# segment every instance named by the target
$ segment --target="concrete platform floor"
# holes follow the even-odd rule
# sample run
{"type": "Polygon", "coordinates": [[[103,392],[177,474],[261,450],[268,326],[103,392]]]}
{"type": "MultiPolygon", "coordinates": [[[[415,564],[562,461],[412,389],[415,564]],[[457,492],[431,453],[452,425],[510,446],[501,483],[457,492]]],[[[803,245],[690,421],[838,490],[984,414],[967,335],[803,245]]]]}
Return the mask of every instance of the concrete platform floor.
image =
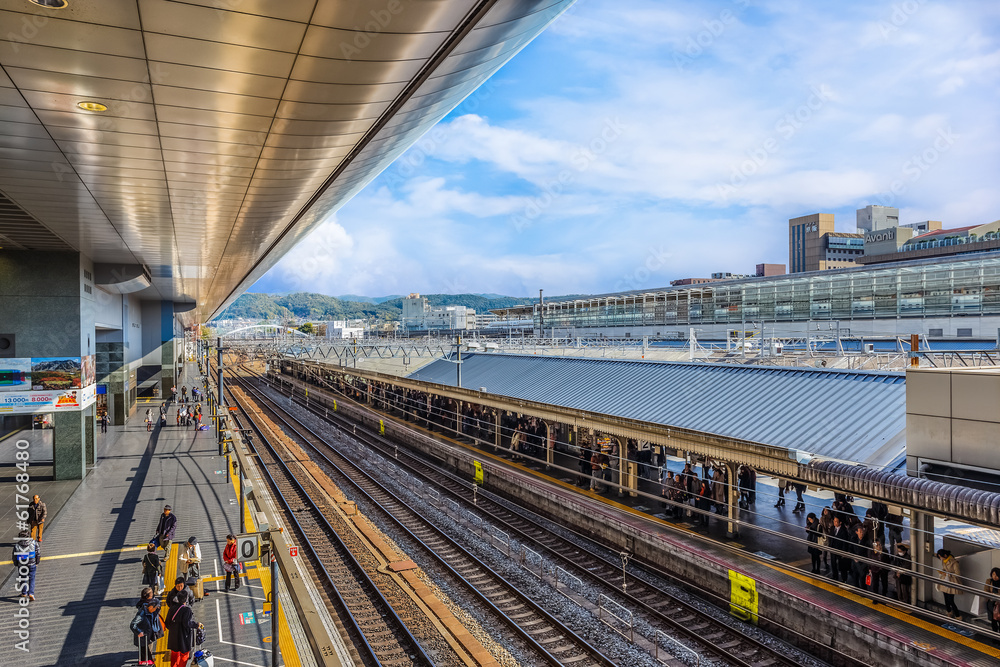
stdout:
{"type": "MultiPolygon", "coordinates": [[[[97,464],[84,480],[71,483],[51,482],[51,469],[31,467],[31,493],[38,492],[49,505],[50,517],[42,546],[42,560],[37,570],[36,601],[29,605],[27,652],[15,647],[19,608],[13,576],[0,586],[0,635],[8,639],[0,644],[0,660],[19,667],[86,665],[96,667],[135,665],[138,657],[129,627],[141,587],[141,558],[165,504],[171,504],[178,518],[177,541],[196,535],[203,551],[202,576],[221,574],[221,555],[227,533],[239,533],[237,496],[212,432],[170,426],[147,433],[141,418],[125,427],[110,427],[107,435],[97,434],[97,464]]],[[[207,597],[194,605],[195,618],[206,625],[206,647],[216,656],[216,665],[270,666],[270,622],[262,613],[266,572],[249,568],[245,586],[237,593],[219,591],[221,581],[206,582],[207,597]]],[[[285,651],[280,664],[295,667],[304,664],[294,651],[285,651]]],[[[167,563],[168,578],[176,575],[179,543],[174,543],[172,561],[167,563]]],[[[157,665],[167,665],[166,640],[160,640],[157,665]]],[[[287,637],[291,631],[286,625],[280,632],[287,637]]],[[[299,627],[293,613],[288,621],[299,627]]],[[[9,531],[9,517],[1,527],[9,531]]]]}

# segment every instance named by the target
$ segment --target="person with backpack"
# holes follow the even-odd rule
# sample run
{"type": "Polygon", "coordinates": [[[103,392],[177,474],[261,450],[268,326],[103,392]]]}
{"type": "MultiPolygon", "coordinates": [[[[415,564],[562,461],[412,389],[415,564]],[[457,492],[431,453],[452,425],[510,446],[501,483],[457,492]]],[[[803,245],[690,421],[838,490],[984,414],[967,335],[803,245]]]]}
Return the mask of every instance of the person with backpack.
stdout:
{"type": "Polygon", "coordinates": [[[142,584],[152,587],[157,593],[157,595],[161,595],[164,591],[162,577],[162,565],[159,557],[156,551],[156,544],[151,542],[147,546],[147,552],[142,559],[141,563],[143,575],[142,584]]]}
{"type": "Polygon", "coordinates": [[[154,665],[155,645],[158,640],[164,636],[164,625],[160,615],[160,601],[154,598],[146,602],[137,612],[130,625],[135,645],[138,649],[139,657],[138,665],[154,665]]]}
{"type": "Polygon", "coordinates": [[[165,626],[169,632],[168,636],[167,647],[171,652],[170,667],[186,667],[189,661],[191,651],[197,641],[195,631],[199,629],[203,630],[204,626],[194,619],[191,607],[186,602],[169,611],[165,626]]]}
{"type": "Polygon", "coordinates": [[[21,599],[27,597],[31,602],[35,600],[34,592],[37,566],[40,560],[40,546],[36,540],[31,537],[28,530],[21,530],[18,535],[18,539],[14,544],[12,552],[12,561],[15,566],[16,584],[15,589],[20,591],[21,599]]]}

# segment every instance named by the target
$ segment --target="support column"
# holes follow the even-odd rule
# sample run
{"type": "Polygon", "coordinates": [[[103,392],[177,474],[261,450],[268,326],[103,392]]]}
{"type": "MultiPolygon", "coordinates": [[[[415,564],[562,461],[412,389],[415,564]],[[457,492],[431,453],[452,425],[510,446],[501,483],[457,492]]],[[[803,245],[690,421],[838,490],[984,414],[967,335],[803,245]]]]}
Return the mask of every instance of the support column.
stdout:
{"type": "Polygon", "coordinates": [[[96,410],[94,404],[83,410],[83,416],[85,427],[85,465],[93,467],[96,463],[95,446],[95,422],[96,410]]]}
{"type": "MultiPolygon", "coordinates": [[[[934,578],[933,566],[934,536],[934,519],[933,515],[921,512],[911,512],[910,535],[911,550],[914,572],[920,574],[934,578]]],[[[928,581],[922,578],[916,578],[911,593],[912,603],[917,606],[926,607],[927,602],[933,599],[933,581],[928,581]]]]}
{"type": "Polygon", "coordinates": [[[82,479],[85,475],[86,450],[85,437],[86,432],[85,413],[81,411],[53,412],[53,449],[54,467],[53,476],[55,480],[82,479]]]}

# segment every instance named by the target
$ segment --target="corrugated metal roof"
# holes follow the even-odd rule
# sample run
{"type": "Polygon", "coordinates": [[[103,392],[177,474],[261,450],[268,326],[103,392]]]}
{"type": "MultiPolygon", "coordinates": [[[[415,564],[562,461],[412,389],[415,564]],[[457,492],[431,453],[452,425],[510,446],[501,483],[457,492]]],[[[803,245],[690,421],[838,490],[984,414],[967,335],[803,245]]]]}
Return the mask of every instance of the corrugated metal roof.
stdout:
{"type": "MultiPolygon", "coordinates": [[[[487,353],[470,353],[462,358],[463,387],[476,389],[483,386],[491,393],[713,433],[799,450],[808,454],[882,467],[897,459],[905,449],[905,373],[848,371],[820,369],[749,367],[715,364],[592,359],[487,353]]],[[[450,360],[438,360],[411,374],[410,378],[453,386],[456,382],[456,365],[450,360]]]]}

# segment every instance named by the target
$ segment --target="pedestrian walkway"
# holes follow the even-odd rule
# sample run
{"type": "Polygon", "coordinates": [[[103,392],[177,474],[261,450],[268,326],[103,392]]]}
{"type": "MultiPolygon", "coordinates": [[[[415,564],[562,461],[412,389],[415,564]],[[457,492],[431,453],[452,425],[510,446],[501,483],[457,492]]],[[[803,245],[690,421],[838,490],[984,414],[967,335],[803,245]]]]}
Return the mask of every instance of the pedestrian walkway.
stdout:
{"type": "MultiPolygon", "coordinates": [[[[35,592],[37,600],[28,606],[26,652],[15,646],[19,620],[15,581],[9,576],[0,591],[0,633],[9,640],[0,643],[0,659],[19,667],[83,665],[97,667],[135,665],[138,657],[129,628],[141,588],[141,560],[165,504],[170,504],[179,520],[166,570],[168,586],[177,573],[179,548],[188,537],[195,536],[201,544],[206,597],[194,605],[195,618],[205,625],[207,639],[204,646],[216,656],[216,665],[270,666],[270,619],[264,612],[265,593],[257,567],[249,568],[244,587],[237,592],[222,592],[222,556],[226,534],[239,532],[239,502],[213,432],[178,427],[168,418],[168,426],[148,433],[141,417],[124,427],[111,427],[104,437],[98,434],[96,466],[85,479],[76,481],[67,502],[51,518],[44,534],[35,592]]],[[[56,487],[44,480],[44,470],[32,470],[31,492],[55,499],[56,487]]],[[[282,640],[282,664],[295,667],[301,664],[291,644],[282,640]]],[[[159,641],[157,665],[166,665],[166,640],[159,641]]],[[[2,555],[9,571],[9,550],[2,555]]],[[[293,613],[288,621],[298,625],[293,613]]]]}

